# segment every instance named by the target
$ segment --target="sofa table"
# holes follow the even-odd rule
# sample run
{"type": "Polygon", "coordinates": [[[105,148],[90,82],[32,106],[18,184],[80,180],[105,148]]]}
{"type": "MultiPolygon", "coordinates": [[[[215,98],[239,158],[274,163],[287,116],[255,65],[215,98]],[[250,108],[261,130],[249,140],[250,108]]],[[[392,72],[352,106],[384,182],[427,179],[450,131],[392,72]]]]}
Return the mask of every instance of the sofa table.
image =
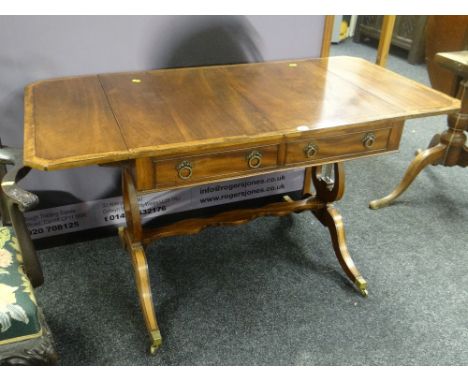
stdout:
{"type": "Polygon", "coordinates": [[[138,293],[153,352],[161,345],[162,340],[155,314],[144,247],[152,241],[175,235],[195,234],[208,226],[226,224],[237,225],[261,216],[272,215],[282,216],[294,212],[311,211],[330,232],[335,253],[343,270],[363,295],[367,296],[367,284],[356,267],[347,249],[342,218],[333,203],[342,197],[344,190],[344,161],[387,153],[398,149],[405,119],[453,112],[459,109],[460,101],[361,59],[347,57],[184,68],[73,77],[40,81],[25,88],[24,165],[41,170],[55,170],[91,165],[119,165],[122,169],[122,186],[127,227],[119,229],[119,234],[132,259],[138,293]],[[306,168],[301,200],[294,200],[286,195],[283,201],[254,208],[232,210],[204,218],[189,219],[162,227],[150,229],[142,227],[137,195],[144,193],[172,189],[270,173],[291,168],[306,168]]]}

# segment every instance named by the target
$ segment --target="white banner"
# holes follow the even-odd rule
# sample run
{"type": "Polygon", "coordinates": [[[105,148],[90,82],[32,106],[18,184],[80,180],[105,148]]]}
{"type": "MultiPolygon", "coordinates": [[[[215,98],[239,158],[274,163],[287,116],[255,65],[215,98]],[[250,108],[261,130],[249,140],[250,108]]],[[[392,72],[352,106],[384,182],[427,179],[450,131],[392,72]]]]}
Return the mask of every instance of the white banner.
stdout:
{"type": "MultiPolygon", "coordinates": [[[[270,174],[194,187],[141,195],[138,200],[143,223],[158,216],[219,205],[294,191],[302,189],[303,183],[304,169],[300,169],[270,174]]],[[[25,218],[33,239],[48,237],[105,226],[125,226],[125,218],[122,197],[110,198],[27,212],[25,218]]]]}

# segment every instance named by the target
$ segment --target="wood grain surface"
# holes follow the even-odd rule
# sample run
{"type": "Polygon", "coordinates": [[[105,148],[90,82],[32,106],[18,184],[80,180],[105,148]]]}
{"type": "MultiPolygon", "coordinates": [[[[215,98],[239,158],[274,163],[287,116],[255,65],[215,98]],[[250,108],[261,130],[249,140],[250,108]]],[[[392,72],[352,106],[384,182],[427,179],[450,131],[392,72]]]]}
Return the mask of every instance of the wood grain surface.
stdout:
{"type": "MultiPolygon", "coordinates": [[[[155,183],[149,188],[169,188],[172,186],[194,184],[204,180],[212,180],[231,176],[241,174],[249,175],[253,172],[269,170],[276,168],[278,160],[278,149],[277,145],[271,145],[269,146],[262,146],[247,150],[224,151],[216,154],[208,155],[184,156],[183,158],[179,158],[164,160],[155,160],[155,183]],[[177,168],[184,161],[189,162],[193,172],[189,178],[183,179],[179,176],[177,168]],[[248,154],[258,152],[261,156],[257,167],[251,169],[248,164],[248,154]]],[[[137,170],[137,174],[142,173],[137,170]]]]}
{"type": "Polygon", "coordinates": [[[158,70],[152,71],[109,74],[42,81],[27,86],[25,97],[25,164],[33,168],[50,170],[106,163],[136,158],[197,154],[204,151],[239,149],[246,145],[278,144],[289,139],[312,138],[329,130],[352,133],[357,126],[378,121],[403,120],[414,117],[447,113],[459,109],[459,101],[362,59],[347,57],[331,58],[158,70]]]}

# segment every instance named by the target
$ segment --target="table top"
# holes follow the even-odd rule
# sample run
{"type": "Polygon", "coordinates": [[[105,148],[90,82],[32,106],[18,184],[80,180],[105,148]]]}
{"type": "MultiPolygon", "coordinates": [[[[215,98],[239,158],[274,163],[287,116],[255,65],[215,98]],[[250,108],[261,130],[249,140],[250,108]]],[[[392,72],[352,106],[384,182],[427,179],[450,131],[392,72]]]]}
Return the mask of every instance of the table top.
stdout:
{"type": "Polygon", "coordinates": [[[219,148],[228,145],[261,142],[270,139],[284,139],[301,134],[318,134],[322,131],[334,128],[357,126],[375,121],[402,119],[449,113],[461,108],[458,100],[362,59],[349,57],[333,57],[324,59],[313,59],[185,68],[71,77],[41,81],[28,85],[25,90],[24,162],[28,166],[43,170],[61,169],[96,164],[102,164],[142,157],[192,152],[201,149],[219,148]]]}
{"type": "Polygon", "coordinates": [[[438,53],[434,56],[434,61],[438,63],[442,67],[447,69],[459,76],[463,78],[468,78],[468,50],[463,51],[438,53]]]}

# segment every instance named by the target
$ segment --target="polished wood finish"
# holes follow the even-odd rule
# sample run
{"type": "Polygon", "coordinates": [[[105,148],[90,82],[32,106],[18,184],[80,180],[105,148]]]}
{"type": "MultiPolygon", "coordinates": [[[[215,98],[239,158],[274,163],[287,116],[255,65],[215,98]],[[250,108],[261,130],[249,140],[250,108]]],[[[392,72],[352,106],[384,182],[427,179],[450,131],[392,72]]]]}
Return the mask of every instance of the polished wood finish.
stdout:
{"type": "Polygon", "coordinates": [[[468,50],[464,51],[440,53],[435,56],[435,61],[442,67],[450,71],[455,75],[459,77],[466,77],[466,73],[468,73],[468,50]]]}
{"type": "Polygon", "coordinates": [[[168,236],[194,234],[212,225],[238,225],[262,216],[279,216],[311,210],[329,231],[335,253],[343,270],[363,295],[367,297],[367,283],[357,269],[347,249],[343,221],[333,203],[341,199],[344,192],[344,174],[343,161],[397,150],[405,119],[447,113],[459,109],[459,101],[361,59],[344,57],[302,60],[122,73],[60,79],[32,84],[26,89],[25,106],[25,161],[32,167],[51,170],[94,164],[118,165],[122,167],[122,187],[127,227],[119,230],[120,237],[132,260],[138,294],[153,352],[163,343],[154,308],[144,247],[154,241],[168,236]],[[137,196],[142,193],[269,173],[295,167],[306,167],[301,200],[285,196],[283,201],[261,207],[235,210],[204,218],[183,220],[178,223],[152,229],[142,227],[137,196]],[[66,137],[66,129],[72,129],[71,140],[66,137]]]}
{"type": "Polygon", "coordinates": [[[144,166],[141,159],[136,160],[135,173],[136,183],[138,191],[164,190],[194,185],[204,184],[219,179],[233,179],[252,174],[259,174],[288,168],[303,167],[309,164],[323,163],[330,163],[355,158],[376,155],[397,150],[403,127],[403,120],[381,122],[371,122],[362,125],[352,126],[351,133],[346,129],[328,129],[318,134],[311,134],[310,138],[304,139],[304,134],[291,134],[289,138],[281,140],[278,145],[258,146],[247,147],[241,150],[230,150],[193,156],[187,156],[165,159],[152,158],[154,165],[153,171],[144,157],[144,166]],[[248,164],[248,155],[256,151],[262,155],[258,168],[251,168],[248,164]],[[191,168],[190,176],[181,178],[179,166],[185,163],[189,164],[191,168]],[[305,149],[309,145],[314,145],[317,151],[315,155],[308,156],[305,149]],[[371,142],[367,142],[368,138],[372,138],[371,142]]]}
{"type": "Polygon", "coordinates": [[[299,135],[305,139],[332,129],[337,133],[340,129],[350,133],[360,125],[375,121],[391,120],[446,113],[457,109],[460,105],[451,98],[361,59],[346,57],[335,57],[326,59],[316,59],[159,70],[133,73],[122,73],[59,79],[40,82],[27,86],[25,96],[25,164],[33,168],[53,170],[146,157],[163,157],[240,148],[244,146],[277,144],[299,135]]]}
{"type": "Polygon", "coordinates": [[[247,209],[241,209],[224,212],[212,217],[203,218],[189,219],[166,226],[148,230],[145,234],[143,243],[148,244],[155,240],[178,235],[196,234],[211,226],[226,225],[237,225],[244,224],[254,219],[265,216],[282,216],[287,215],[293,212],[300,212],[326,208],[326,203],[317,198],[307,197],[298,201],[289,200],[285,202],[276,202],[262,207],[247,209]]]}
{"type": "Polygon", "coordinates": [[[136,188],[139,190],[149,190],[153,188],[155,183],[155,176],[154,163],[153,159],[148,157],[140,158],[135,159],[135,172],[139,174],[139,176],[136,181],[136,188]]]}
{"type": "Polygon", "coordinates": [[[450,70],[461,79],[458,89],[458,97],[462,102],[460,112],[449,114],[448,119],[449,128],[441,134],[436,134],[432,139],[427,150],[418,150],[414,159],[409,166],[402,179],[396,187],[389,195],[377,200],[371,201],[369,207],[373,209],[378,209],[387,206],[402,194],[412,183],[420,172],[429,164],[435,165],[468,167],[468,148],[466,145],[467,138],[465,132],[468,128],[468,51],[463,51],[459,52],[440,53],[436,55],[435,60],[441,66],[450,70]]]}
{"type": "Polygon", "coordinates": [[[302,196],[305,197],[312,195],[312,169],[311,167],[307,167],[304,172],[304,179],[302,191],[302,196]]]}
{"type": "Polygon", "coordinates": [[[317,194],[317,198],[327,203],[326,207],[313,212],[320,222],[329,229],[330,234],[334,250],[338,260],[342,268],[348,276],[358,288],[363,296],[367,297],[368,293],[366,280],[361,275],[353,261],[347,247],[344,226],[342,217],[336,208],[332,203],[341,199],[343,196],[345,188],[345,176],[343,163],[337,163],[333,165],[334,171],[334,178],[333,182],[322,176],[322,167],[314,167],[312,170],[312,178],[317,194]]]}
{"type": "Polygon", "coordinates": [[[368,155],[375,152],[386,151],[389,137],[390,129],[384,129],[380,130],[371,130],[371,132],[345,134],[322,138],[320,137],[288,142],[286,152],[286,164],[304,164],[317,162],[330,158],[334,161],[342,160],[351,157],[358,157],[359,154],[368,155]],[[309,144],[315,145],[316,149],[314,155],[308,156],[306,150],[309,144]],[[369,145],[366,145],[365,141],[372,133],[375,137],[375,141],[369,145]]]}
{"type": "Polygon", "coordinates": [[[25,136],[24,143],[25,151],[24,156],[27,166],[48,169],[47,165],[42,166],[40,162],[63,162],[65,157],[83,164],[93,164],[114,159],[127,148],[101,86],[97,76],[70,78],[62,80],[41,81],[25,89],[25,136]],[[39,166],[33,162],[38,161],[39,166]]]}
{"type": "MultiPolygon", "coordinates": [[[[154,189],[164,189],[179,185],[187,185],[224,178],[230,175],[247,175],[253,172],[266,171],[264,170],[275,169],[278,165],[278,145],[271,145],[269,146],[255,146],[246,150],[223,151],[218,153],[162,160],[155,159],[155,182],[151,188],[154,189]],[[260,157],[257,162],[258,167],[253,168],[249,166],[249,155],[255,156],[257,153],[260,157]],[[183,174],[183,168],[184,161],[192,168],[191,173],[183,174]],[[182,169],[178,169],[179,165],[182,169]]],[[[140,173],[137,168],[137,179],[146,175],[140,173]]]]}
{"type": "Polygon", "coordinates": [[[382,66],[386,66],[389,51],[396,18],[396,16],[392,15],[385,15],[383,19],[380,38],[378,47],[376,60],[376,64],[382,66]]]}
{"type": "Polygon", "coordinates": [[[398,186],[388,195],[383,198],[376,200],[370,202],[370,209],[378,209],[388,205],[401,195],[405,191],[420,172],[429,164],[435,163],[438,160],[440,160],[444,153],[446,148],[444,145],[439,144],[421,152],[419,152],[413,162],[411,163],[398,186]]]}
{"type": "Polygon", "coordinates": [[[144,229],[141,225],[134,179],[128,167],[123,169],[123,191],[127,228],[119,228],[119,234],[124,245],[130,253],[134,268],[136,282],[143,314],[148,331],[152,339],[150,350],[153,354],[162,344],[162,339],[154,310],[145,252],[143,248],[156,240],[172,236],[196,234],[211,226],[237,225],[244,224],[254,219],[265,216],[283,216],[293,212],[297,213],[307,211],[313,212],[321,222],[329,230],[335,253],[343,270],[364,297],[368,296],[367,282],[361,275],[354,263],[347,248],[344,227],[341,215],[332,203],[342,198],[345,186],[344,171],[343,163],[335,163],[333,167],[334,171],[334,180],[322,176],[322,166],[307,169],[306,172],[311,171],[314,185],[316,192],[315,196],[309,195],[310,185],[304,185],[303,199],[296,201],[287,196],[285,202],[277,202],[261,207],[228,211],[210,217],[189,219],[161,227],[150,229],[144,229]]]}
{"type": "Polygon", "coordinates": [[[119,228],[119,235],[124,246],[129,252],[132,262],[138,294],[146,326],[151,338],[150,352],[153,353],[162,345],[162,339],[156,317],[153,302],[147,261],[145,252],[142,245],[143,235],[143,228],[141,222],[140,212],[137,199],[137,195],[132,175],[127,166],[122,169],[122,187],[124,204],[126,221],[126,228],[119,228]]]}

